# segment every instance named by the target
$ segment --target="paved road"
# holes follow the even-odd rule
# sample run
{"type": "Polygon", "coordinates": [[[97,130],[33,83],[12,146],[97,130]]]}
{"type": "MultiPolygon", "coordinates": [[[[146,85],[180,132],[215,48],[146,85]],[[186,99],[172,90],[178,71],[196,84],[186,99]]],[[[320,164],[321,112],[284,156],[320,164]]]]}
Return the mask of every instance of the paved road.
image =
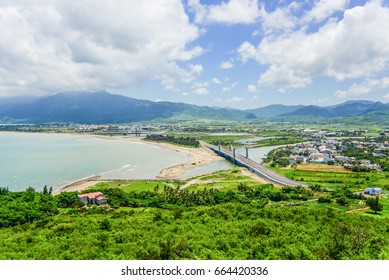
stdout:
{"type": "MultiPolygon", "coordinates": [[[[229,158],[232,162],[234,158],[235,159],[235,163],[239,165],[247,167],[251,171],[271,183],[275,183],[284,186],[299,186],[308,187],[308,185],[292,180],[264,166],[250,159],[243,156],[236,152],[235,157],[233,156],[233,152],[222,148],[220,151],[223,157],[229,158]]],[[[200,144],[212,150],[219,155],[219,148],[203,141],[202,140],[200,144]]]]}

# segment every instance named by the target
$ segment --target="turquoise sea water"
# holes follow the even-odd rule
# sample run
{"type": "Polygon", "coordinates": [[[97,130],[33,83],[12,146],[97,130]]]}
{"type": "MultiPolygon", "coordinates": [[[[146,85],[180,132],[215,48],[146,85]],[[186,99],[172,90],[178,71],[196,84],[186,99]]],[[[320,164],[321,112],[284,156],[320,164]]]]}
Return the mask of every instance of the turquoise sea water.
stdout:
{"type": "Polygon", "coordinates": [[[148,144],[131,142],[118,138],[114,140],[102,139],[92,136],[87,136],[56,134],[12,133],[0,133],[0,187],[8,187],[14,191],[25,190],[29,185],[40,191],[44,185],[57,189],[71,182],[97,174],[107,179],[134,179],[155,178],[161,169],[188,161],[186,155],[178,152],[148,144]]]}

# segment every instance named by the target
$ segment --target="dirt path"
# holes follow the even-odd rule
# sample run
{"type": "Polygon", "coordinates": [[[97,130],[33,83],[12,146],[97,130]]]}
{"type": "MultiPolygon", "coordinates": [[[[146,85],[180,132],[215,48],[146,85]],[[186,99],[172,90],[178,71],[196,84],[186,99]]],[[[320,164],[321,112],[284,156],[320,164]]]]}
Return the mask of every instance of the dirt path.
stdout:
{"type": "Polygon", "coordinates": [[[365,208],[360,208],[346,211],[346,213],[350,213],[359,211],[366,210],[370,209],[370,207],[363,207],[365,208]]]}

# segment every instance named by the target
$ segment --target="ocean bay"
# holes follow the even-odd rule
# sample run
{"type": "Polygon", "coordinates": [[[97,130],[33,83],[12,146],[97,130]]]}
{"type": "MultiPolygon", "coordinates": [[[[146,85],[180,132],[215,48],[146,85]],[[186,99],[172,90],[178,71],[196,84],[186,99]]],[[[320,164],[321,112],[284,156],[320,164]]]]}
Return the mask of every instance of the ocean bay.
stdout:
{"type": "Polygon", "coordinates": [[[111,139],[104,139],[93,136],[62,134],[25,133],[7,133],[0,133],[0,187],[8,187],[13,191],[21,191],[31,186],[38,190],[42,189],[44,185],[57,189],[71,182],[94,175],[99,175],[104,179],[142,179],[155,178],[159,173],[161,169],[186,162],[189,158],[185,154],[151,144],[131,141],[119,138],[111,139]]]}

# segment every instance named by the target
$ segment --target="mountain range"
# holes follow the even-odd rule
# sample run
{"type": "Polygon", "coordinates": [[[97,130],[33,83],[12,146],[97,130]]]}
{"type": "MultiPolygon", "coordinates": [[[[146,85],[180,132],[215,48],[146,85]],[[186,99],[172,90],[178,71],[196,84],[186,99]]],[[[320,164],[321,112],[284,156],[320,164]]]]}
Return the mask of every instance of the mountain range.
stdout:
{"type": "Polygon", "coordinates": [[[326,107],[297,105],[290,106],[278,104],[255,109],[246,110],[192,105],[183,103],[167,102],[158,102],[136,99],[103,91],[98,92],[73,92],[59,93],[51,96],[39,98],[24,98],[0,99],[0,120],[19,123],[52,123],[52,122],[93,124],[112,123],[126,123],[144,121],[173,119],[178,120],[208,119],[219,120],[247,120],[259,118],[287,118],[291,116],[298,117],[319,117],[328,118],[362,116],[371,116],[375,114],[389,115],[389,103],[376,102],[362,100],[345,102],[341,104],[326,107]]]}

